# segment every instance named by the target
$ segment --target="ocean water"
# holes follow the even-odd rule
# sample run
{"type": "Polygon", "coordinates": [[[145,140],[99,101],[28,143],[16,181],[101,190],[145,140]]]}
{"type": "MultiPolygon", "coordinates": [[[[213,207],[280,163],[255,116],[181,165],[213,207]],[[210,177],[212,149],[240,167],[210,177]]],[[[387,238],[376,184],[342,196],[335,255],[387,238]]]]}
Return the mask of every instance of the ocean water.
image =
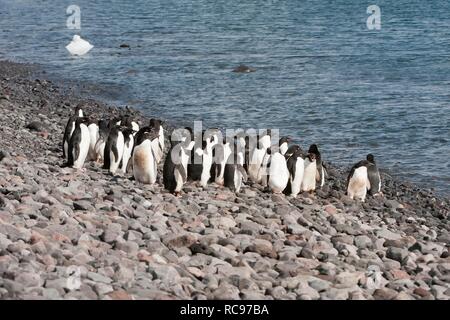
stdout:
{"type": "Polygon", "coordinates": [[[370,152],[374,154],[380,166],[393,174],[424,186],[432,187],[448,195],[450,190],[450,0],[421,1],[409,0],[385,1],[343,0],[333,1],[263,0],[130,1],[44,0],[0,0],[0,57],[22,62],[40,63],[53,74],[59,77],[104,86],[103,99],[142,109],[149,115],[161,117],[183,125],[194,120],[203,120],[205,126],[228,128],[279,128],[282,134],[290,135],[306,149],[310,143],[318,143],[325,159],[338,164],[349,165],[363,158],[370,152]],[[74,34],[79,34],[96,47],[84,57],[73,57],[64,49],[74,34]],[[377,4],[381,10],[381,30],[367,30],[368,5],[377,4]],[[81,30],[67,28],[67,7],[74,4],[81,8],[81,30]],[[254,73],[242,74],[230,72],[238,64],[245,64],[258,69],[254,73]],[[131,48],[120,48],[120,44],[128,44],[131,48]]]}

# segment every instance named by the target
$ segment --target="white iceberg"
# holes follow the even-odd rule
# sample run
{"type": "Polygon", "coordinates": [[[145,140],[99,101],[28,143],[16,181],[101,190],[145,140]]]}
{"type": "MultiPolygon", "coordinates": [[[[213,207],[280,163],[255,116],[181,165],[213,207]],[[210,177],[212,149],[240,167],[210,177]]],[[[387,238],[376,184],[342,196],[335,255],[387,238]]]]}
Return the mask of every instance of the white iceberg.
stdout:
{"type": "Polygon", "coordinates": [[[94,46],[92,45],[87,41],[83,39],[78,35],[74,35],[72,40],[66,47],[67,50],[73,55],[78,55],[80,56],[85,54],[89,52],[94,46]]]}

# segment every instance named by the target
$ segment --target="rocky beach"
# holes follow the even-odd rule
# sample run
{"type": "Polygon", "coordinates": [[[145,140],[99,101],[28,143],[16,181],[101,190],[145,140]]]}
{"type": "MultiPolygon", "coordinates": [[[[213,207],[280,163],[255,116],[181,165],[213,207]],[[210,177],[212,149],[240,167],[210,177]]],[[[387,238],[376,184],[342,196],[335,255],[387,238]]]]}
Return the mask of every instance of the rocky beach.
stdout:
{"type": "MultiPolygon", "coordinates": [[[[348,168],[329,165],[329,177],[324,187],[313,194],[301,194],[295,198],[266,193],[260,185],[245,185],[238,195],[213,183],[204,189],[188,181],[181,197],[176,197],[162,188],[160,174],[155,185],[144,185],[131,180],[131,176],[112,176],[97,163],[88,162],[82,170],[64,168],[61,145],[65,124],[75,105],[83,101],[87,114],[111,117],[120,113],[120,108],[72,94],[43,77],[36,79],[28,66],[2,61],[0,68],[0,299],[289,299],[312,300],[320,299],[385,300],[435,299],[446,300],[450,299],[450,203],[449,198],[392,177],[381,167],[384,197],[368,197],[364,203],[351,200],[344,194],[348,168]]],[[[151,118],[131,110],[142,125],[151,118]]]]}

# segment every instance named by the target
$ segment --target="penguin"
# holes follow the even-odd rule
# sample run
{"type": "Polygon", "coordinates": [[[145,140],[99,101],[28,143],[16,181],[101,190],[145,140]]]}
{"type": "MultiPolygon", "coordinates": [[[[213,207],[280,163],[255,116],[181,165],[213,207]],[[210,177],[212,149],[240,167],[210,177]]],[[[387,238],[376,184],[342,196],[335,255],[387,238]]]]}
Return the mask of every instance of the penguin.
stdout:
{"type": "Polygon", "coordinates": [[[193,180],[200,180],[200,184],[204,189],[211,178],[211,170],[213,163],[213,148],[217,143],[219,138],[218,129],[209,129],[203,132],[202,148],[198,148],[192,151],[191,162],[188,166],[188,176],[193,180]]]}
{"type": "Polygon", "coordinates": [[[110,123],[106,120],[99,120],[98,125],[98,138],[95,144],[94,150],[95,156],[95,161],[98,162],[104,161],[104,151],[105,147],[108,137],[110,129],[108,123],[110,123]]]}
{"type": "Polygon", "coordinates": [[[107,141],[105,145],[104,154],[104,163],[103,168],[108,169],[110,173],[115,174],[119,166],[123,156],[124,146],[124,136],[121,130],[126,129],[116,125],[110,130],[107,141]]]}
{"type": "Polygon", "coordinates": [[[149,123],[149,127],[154,129],[158,134],[158,148],[155,149],[155,153],[157,161],[158,164],[162,159],[165,146],[164,136],[163,121],[162,121],[158,119],[154,119],[152,118],[149,123]]]}
{"type": "Polygon", "coordinates": [[[90,118],[88,123],[88,127],[90,135],[90,144],[88,156],[89,160],[95,160],[97,159],[95,150],[95,146],[99,138],[99,128],[98,121],[97,121],[92,118],[90,118]]]}
{"type": "Polygon", "coordinates": [[[313,153],[315,154],[317,170],[317,174],[316,179],[320,188],[324,186],[325,182],[325,177],[326,179],[327,173],[325,167],[322,161],[321,154],[319,151],[318,147],[316,144],[312,144],[309,149],[308,151],[309,153],[313,153]]]}
{"type": "Polygon", "coordinates": [[[271,130],[267,129],[260,135],[256,135],[256,144],[254,138],[251,139],[254,145],[249,148],[253,149],[250,152],[250,160],[248,168],[249,177],[253,182],[257,183],[261,183],[263,176],[265,172],[265,168],[261,169],[263,162],[267,162],[270,155],[266,152],[270,150],[271,142],[271,130]]]}
{"type": "Polygon", "coordinates": [[[255,183],[260,183],[262,179],[261,171],[261,167],[265,158],[267,158],[267,150],[268,148],[257,147],[252,149],[249,153],[248,175],[250,179],[251,180],[255,183]]]}
{"type": "Polygon", "coordinates": [[[315,191],[316,187],[317,167],[315,155],[314,153],[308,153],[305,158],[304,161],[304,170],[303,177],[301,185],[301,191],[307,192],[311,192],[315,191]]]}
{"type": "Polygon", "coordinates": [[[192,181],[198,181],[201,179],[201,175],[203,166],[203,151],[206,147],[206,142],[203,138],[204,131],[200,133],[200,132],[194,133],[190,127],[186,127],[185,130],[189,131],[191,141],[195,141],[197,145],[195,145],[191,152],[188,165],[187,170],[188,179],[192,181]],[[201,146],[198,145],[198,141],[201,141],[201,146]]]}
{"type": "Polygon", "coordinates": [[[368,191],[371,196],[380,195],[382,194],[381,189],[381,179],[379,171],[377,166],[375,162],[373,154],[369,154],[365,157],[368,162],[367,169],[368,174],[368,178],[370,185],[370,187],[368,191]]]}
{"type": "MultiPolygon", "coordinates": [[[[187,179],[187,166],[189,159],[190,152],[192,151],[195,142],[185,138],[179,136],[170,140],[171,143],[171,147],[166,157],[163,167],[163,182],[164,188],[170,192],[175,194],[176,196],[180,195],[182,188],[187,179]]],[[[174,134],[171,136],[175,136],[174,134]]]]}
{"type": "Polygon", "coordinates": [[[270,163],[272,152],[271,148],[267,148],[264,155],[260,166],[258,170],[258,175],[257,173],[260,182],[259,183],[264,187],[268,187],[269,172],[270,168],[270,163]]]}
{"type": "Polygon", "coordinates": [[[81,169],[88,155],[90,142],[90,136],[88,126],[87,128],[88,119],[84,117],[78,117],[75,122],[75,128],[70,138],[68,146],[68,166],[72,166],[74,168],[81,169]]]}
{"type": "Polygon", "coordinates": [[[214,170],[214,175],[213,175],[215,183],[219,185],[223,185],[224,183],[224,174],[225,166],[228,160],[228,159],[232,152],[230,145],[230,142],[226,141],[226,138],[223,138],[223,142],[215,145],[214,162],[215,163],[214,170]]]}
{"type": "Polygon", "coordinates": [[[292,196],[292,197],[296,197],[301,190],[301,186],[303,179],[304,172],[305,166],[304,155],[302,149],[297,145],[293,145],[288,149],[286,153],[287,161],[287,165],[289,172],[289,180],[286,190],[285,188],[285,193],[292,196]]]}
{"type": "Polygon", "coordinates": [[[131,157],[134,145],[134,129],[128,127],[122,131],[122,133],[124,137],[124,143],[122,159],[119,167],[119,171],[123,174],[126,174],[129,161],[131,157]]]}
{"type": "Polygon", "coordinates": [[[235,146],[234,150],[235,151],[231,153],[230,158],[234,160],[232,162],[228,161],[225,166],[224,173],[224,186],[230,189],[236,193],[239,193],[243,183],[247,181],[247,174],[243,166],[244,162],[244,156],[242,144],[239,146],[235,146]]]}
{"type": "Polygon", "coordinates": [[[63,138],[63,157],[66,158],[68,157],[68,147],[71,136],[73,133],[75,129],[75,123],[77,119],[83,117],[84,115],[81,104],[78,104],[74,110],[74,114],[70,117],[66,125],[63,138]]]}
{"type": "Polygon", "coordinates": [[[368,175],[368,167],[370,164],[370,162],[366,160],[362,160],[355,164],[351,169],[347,179],[347,195],[352,199],[358,199],[364,202],[367,194],[367,190],[371,189],[370,183],[368,175]]]}
{"type": "Polygon", "coordinates": [[[161,148],[163,151],[165,146],[164,143],[165,143],[164,136],[164,130],[163,126],[162,126],[164,122],[162,121],[163,120],[151,118],[149,122],[149,126],[155,128],[158,132],[161,148]]]}
{"type": "Polygon", "coordinates": [[[135,137],[135,143],[132,156],[133,174],[136,181],[147,184],[155,184],[157,177],[157,165],[155,153],[154,149],[158,148],[158,133],[154,128],[144,127],[139,130],[135,137]]]}
{"type": "Polygon", "coordinates": [[[280,152],[273,152],[270,158],[270,162],[268,170],[268,180],[267,184],[269,188],[273,193],[280,194],[284,191],[288,183],[290,175],[287,165],[286,159],[284,155],[280,152]]]}

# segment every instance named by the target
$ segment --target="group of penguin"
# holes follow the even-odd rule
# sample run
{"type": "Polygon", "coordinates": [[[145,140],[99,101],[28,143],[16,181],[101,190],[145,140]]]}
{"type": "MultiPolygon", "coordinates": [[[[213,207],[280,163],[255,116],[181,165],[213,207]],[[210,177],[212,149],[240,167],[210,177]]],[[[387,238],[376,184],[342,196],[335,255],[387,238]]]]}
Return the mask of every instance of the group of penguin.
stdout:
{"type": "MultiPolygon", "coordinates": [[[[282,136],[277,146],[272,146],[271,129],[265,130],[260,134],[248,135],[242,131],[237,133],[231,138],[223,138],[220,129],[210,129],[194,133],[190,127],[174,130],[170,138],[170,148],[165,158],[163,169],[163,188],[179,196],[186,181],[197,181],[203,187],[212,182],[229,188],[238,194],[244,182],[250,181],[261,185],[271,192],[295,197],[301,192],[311,192],[324,186],[328,174],[317,145],[313,143],[306,152],[297,144],[290,145],[291,138],[282,136]]],[[[83,168],[85,161],[103,162],[103,168],[114,174],[124,175],[128,172],[132,173],[135,180],[147,184],[153,184],[157,181],[158,165],[163,159],[165,146],[164,131],[161,120],[151,119],[148,125],[140,128],[139,124],[129,115],[108,119],[99,120],[85,116],[80,104],[67,122],[63,139],[63,152],[67,166],[79,169],[83,168]]],[[[364,201],[367,193],[371,195],[381,194],[381,178],[373,156],[369,154],[366,160],[361,161],[353,166],[347,180],[347,193],[350,198],[364,201]]]]}

